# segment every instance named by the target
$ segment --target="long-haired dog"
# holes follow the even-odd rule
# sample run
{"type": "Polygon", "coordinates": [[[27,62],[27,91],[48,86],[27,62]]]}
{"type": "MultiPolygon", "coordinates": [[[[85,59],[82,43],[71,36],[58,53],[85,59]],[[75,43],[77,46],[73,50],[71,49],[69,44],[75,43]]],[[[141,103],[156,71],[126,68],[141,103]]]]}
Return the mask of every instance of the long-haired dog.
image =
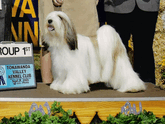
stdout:
{"type": "Polygon", "coordinates": [[[49,46],[49,50],[51,54],[52,64],[52,71],[54,80],[50,86],[50,88],[56,90],[65,94],[78,94],[84,92],[90,91],[89,85],[93,83],[101,82],[105,82],[113,88],[121,92],[128,92],[126,91],[135,92],[147,89],[146,88],[144,83],[133,70],[128,57],[124,46],[118,33],[110,26],[105,25],[98,29],[97,34],[97,46],[99,46],[95,48],[89,37],[84,36],[76,33],[75,27],[74,27],[69,18],[65,13],[61,12],[54,11],[54,12],[49,13],[46,19],[45,36],[45,41],[49,46]]]}

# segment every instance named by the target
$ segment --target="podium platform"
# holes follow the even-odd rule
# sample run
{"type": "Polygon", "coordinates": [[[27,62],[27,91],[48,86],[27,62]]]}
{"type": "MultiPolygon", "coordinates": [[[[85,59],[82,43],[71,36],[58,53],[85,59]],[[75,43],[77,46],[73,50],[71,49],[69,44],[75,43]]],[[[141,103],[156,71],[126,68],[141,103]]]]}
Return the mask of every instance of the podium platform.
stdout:
{"type": "Polygon", "coordinates": [[[139,103],[140,101],[142,105],[142,109],[144,109],[148,111],[152,111],[157,117],[162,117],[165,113],[165,91],[158,88],[154,85],[150,83],[146,83],[147,89],[147,90],[143,92],[131,93],[122,93],[112,89],[108,88],[102,83],[94,84],[90,86],[92,91],[85,93],[73,95],[66,95],[53,90],[48,87],[50,86],[42,83],[37,83],[37,88],[35,89],[9,90],[11,91],[0,91],[0,118],[7,117],[11,117],[20,113],[24,114],[25,111],[29,111],[31,105],[34,101],[37,105],[41,105],[43,106],[45,102],[49,102],[49,107],[55,101],[61,102],[61,104],[65,110],[71,109],[76,115],[79,120],[82,124],[90,123],[93,118],[97,112],[100,118],[100,119],[105,120],[109,115],[110,114],[114,116],[118,113],[121,112],[121,107],[124,106],[127,101],[131,103],[131,105],[135,104],[136,106],[137,111],[139,111],[139,103]]]}

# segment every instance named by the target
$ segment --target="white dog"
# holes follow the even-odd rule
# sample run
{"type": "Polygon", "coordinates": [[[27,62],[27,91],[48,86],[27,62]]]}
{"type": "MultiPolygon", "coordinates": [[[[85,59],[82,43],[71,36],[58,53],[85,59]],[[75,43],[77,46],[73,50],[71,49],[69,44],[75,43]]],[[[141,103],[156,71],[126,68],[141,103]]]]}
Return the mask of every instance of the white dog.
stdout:
{"type": "Polygon", "coordinates": [[[110,26],[105,25],[98,29],[97,34],[97,43],[99,47],[95,48],[89,37],[84,36],[77,34],[74,27],[69,18],[65,13],[56,11],[49,13],[46,19],[45,32],[46,33],[45,37],[45,41],[49,46],[49,51],[51,52],[52,66],[52,71],[54,80],[50,86],[50,88],[56,90],[65,94],[78,94],[84,92],[90,91],[89,84],[100,82],[104,82],[111,86],[112,88],[116,89],[121,92],[128,92],[126,91],[135,92],[147,89],[146,88],[144,83],[133,70],[126,52],[126,50],[117,32],[110,26]]]}

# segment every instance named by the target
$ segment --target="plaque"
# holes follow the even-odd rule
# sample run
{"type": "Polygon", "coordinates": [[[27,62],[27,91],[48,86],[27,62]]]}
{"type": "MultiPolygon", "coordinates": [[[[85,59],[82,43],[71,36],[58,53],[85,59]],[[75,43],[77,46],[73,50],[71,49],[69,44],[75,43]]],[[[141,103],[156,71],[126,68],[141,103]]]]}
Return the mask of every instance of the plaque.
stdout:
{"type": "Polygon", "coordinates": [[[33,53],[33,48],[32,44],[24,42],[10,42],[4,41],[0,43],[0,90],[13,89],[29,88],[36,87],[35,75],[35,71],[33,53]]]}

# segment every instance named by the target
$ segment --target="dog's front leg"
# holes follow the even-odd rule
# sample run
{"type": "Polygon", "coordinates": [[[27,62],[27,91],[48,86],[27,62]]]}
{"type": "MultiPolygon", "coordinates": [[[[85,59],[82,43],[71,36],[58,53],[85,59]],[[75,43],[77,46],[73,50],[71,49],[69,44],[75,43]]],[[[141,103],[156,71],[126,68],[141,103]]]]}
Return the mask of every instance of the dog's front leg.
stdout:
{"type": "Polygon", "coordinates": [[[59,91],[61,87],[62,83],[62,81],[58,78],[57,78],[51,83],[50,88],[51,89],[59,91]]]}
{"type": "Polygon", "coordinates": [[[66,78],[66,80],[65,80],[60,88],[60,92],[64,93],[65,94],[78,94],[89,91],[88,81],[87,80],[83,75],[79,69],[79,72],[72,73],[74,72],[69,72],[66,78]]]}

